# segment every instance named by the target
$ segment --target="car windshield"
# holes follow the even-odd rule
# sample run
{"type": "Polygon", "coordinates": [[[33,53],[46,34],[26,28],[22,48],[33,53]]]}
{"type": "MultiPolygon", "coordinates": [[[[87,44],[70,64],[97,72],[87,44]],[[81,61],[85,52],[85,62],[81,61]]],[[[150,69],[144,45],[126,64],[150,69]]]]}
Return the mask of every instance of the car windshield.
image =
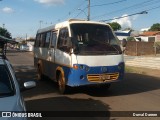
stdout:
{"type": "Polygon", "coordinates": [[[75,24],[71,24],[70,28],[71,27],[73,42],[75,48],[76,54],[87,55],[92,55],[112,54],[120,54],[122,53],[119,45],[118,39],[113,35],[112,31],[109,26],[105,25],[97,24],[91,24],[73,23],[75,24]]]}
{"type": "Polygon", "coordinates": [[[8,70],[5,65],[0,65],[0,97],[10,96],[14,94],[14,90],[11,76],[8,70]]]}

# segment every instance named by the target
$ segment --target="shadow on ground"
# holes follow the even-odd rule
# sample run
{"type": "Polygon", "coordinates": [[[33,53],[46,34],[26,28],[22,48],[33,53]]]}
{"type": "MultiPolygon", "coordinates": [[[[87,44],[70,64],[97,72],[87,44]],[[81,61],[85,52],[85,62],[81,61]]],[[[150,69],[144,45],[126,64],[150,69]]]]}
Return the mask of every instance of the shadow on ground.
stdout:
{"type": "MultiPolygon", "coordinates": [[[[27,109],[29,111],[41,111],[43,116],[43,113],[49,114],[48,115],[53,118],[41,118],[47,120],[51,119],[58,120],[79,120],[83,119],[84,120],[109,120],[110,114],[109,109],[110,109],[108,105],[105,104],[98,100],[88,99],[75,99],[69,98],[65,96],[60,96],[62,97],[57,97],[41,99],[37,100],[30,101],[26,101],[27,109]],[[49,111],[51,111],[51,115],[50,113],[49,111]],[[104,116],[106,115],[107,117],[104,116]]],[[[37,118],[37,120],[42,120],[39,118],[37,118]]],[[[36,118],[32,119],[35,120],[36,118]]]]}
{"type": "MultiPolygon", "coordinates": [[[[135,94],[150,91],[160,89],[160,82],[159,78],[154,77],[140,74],[132,73],[126,73],[125,78],[123,81],[115,83],[112,84],[110,89],[108,90],[103,89],[96,87],[84,87],[72,88],[69,94],[73,94],[82,93],[87,94],[91,96],[101,97],[118,96],[124,95],[135,94]]],[[[25,66],[27,67],[21,66],[16,66],[15,68],[17,76],[19,79],[27,81],[28,80],[33,80],[37,81],[37,86],[35,89],[30,90],[30,92],[24,92],[24,96],[27,97],[31,97],[36,95],[40,95],[50,93],[58,93],[58,89],[57,84],[56,85],[53,81],[46,79],[42,81],[38,81],[36,80],[36,76],[37,77],[35,68],[32,66],[25,66]]]]}

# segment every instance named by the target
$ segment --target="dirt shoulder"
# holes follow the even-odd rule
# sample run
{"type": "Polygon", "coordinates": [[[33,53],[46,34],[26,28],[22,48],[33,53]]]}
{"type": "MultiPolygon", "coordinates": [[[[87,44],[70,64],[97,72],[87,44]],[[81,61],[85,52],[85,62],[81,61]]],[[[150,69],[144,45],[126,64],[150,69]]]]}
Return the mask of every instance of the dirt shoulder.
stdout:
{"type": "Polygon", "coordinates": [[[131,73],[136,73],[146,75],[155,77],[159,77],[160,79],[160,70],[153,69],[143,68],[138,67],[126,66],[126,72],[131,73]]]}

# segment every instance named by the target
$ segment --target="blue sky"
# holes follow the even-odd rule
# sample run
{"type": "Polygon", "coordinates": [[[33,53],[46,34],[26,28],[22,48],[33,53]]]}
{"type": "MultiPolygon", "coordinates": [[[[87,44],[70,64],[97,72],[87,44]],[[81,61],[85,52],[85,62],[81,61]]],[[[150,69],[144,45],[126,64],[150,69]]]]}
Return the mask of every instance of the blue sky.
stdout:
{"type": "MultiPolygon", "coordinates": [[[[88,0],[4,0],[0,1],[0,26],[3,27],[3,26],[11,33],[13,38],[16,37],[23,37],[23,39],[26,35],[29,37],[34,37],[36,34],[37,29],[41,27],[45,27],[59,22],[64,21],[70,18],[75,18],[86,19],[87,17],[88,12],[87,10],[88,0]],[[41,23],[40,25],[40,21],[42,21],[41,23]]],[[[141,12],[147,10],[148,14],[138,14],[133,16],[127,17],[120,19],[107,21],[107,22],[111,22],[115,21],[119,23],[120,23],[123,28],[130,27],[136,30],[140,30],[144,28],[148,28],[155,23],[160,23],[160,0],[90,0],[91,2],[91,20],[97,21],[104,20],[112,19],[116,17],[120,17],[126,15],[130,15],[141,12]]]]}

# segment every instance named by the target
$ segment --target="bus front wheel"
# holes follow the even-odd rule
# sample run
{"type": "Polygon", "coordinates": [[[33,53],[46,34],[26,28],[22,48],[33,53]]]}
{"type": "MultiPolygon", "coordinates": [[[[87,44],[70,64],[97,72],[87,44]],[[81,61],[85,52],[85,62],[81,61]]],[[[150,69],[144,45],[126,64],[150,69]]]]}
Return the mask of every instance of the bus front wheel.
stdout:
{"type": "Polygon", "coordinates": [[[62,73],[60,73],[58,77],[58,81],[59,91],[61,94],[65,94],[67,90],[65,81],[62,75],[62,73]]]}

